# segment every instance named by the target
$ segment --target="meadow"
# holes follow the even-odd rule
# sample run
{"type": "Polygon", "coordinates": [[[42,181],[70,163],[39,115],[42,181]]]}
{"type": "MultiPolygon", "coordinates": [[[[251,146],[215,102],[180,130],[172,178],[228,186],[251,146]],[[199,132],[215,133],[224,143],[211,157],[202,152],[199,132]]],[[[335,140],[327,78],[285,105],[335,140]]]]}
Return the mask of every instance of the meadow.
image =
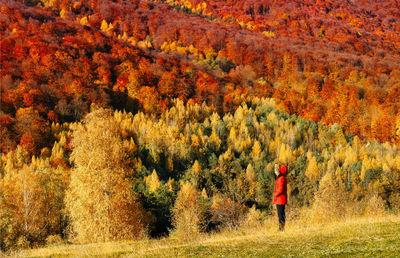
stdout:
{"type": "Polygon", "coordinates": [[[111,257],[194,257],[269,257],[290,256],[294,257],[327,256],[333,257],[350,256],[363,257],[367,256],[394,257],[400,255],[400,215],[385,215],[380,217],[361,217],[349,219],[343,221],[320,224],[315,224],[303,220],[289,221],[284,233],[276,232],[275,218],[270,218],[258,227],[242,227],[232,231],[221,232],[210,235],[203,235],[188,242],[184,242],[173,237],[155,240],[150,240],[85,244],[76,245],[72,244],[59,244],[38,249],[24,250],[12,254],[12,256],[37,257],[65,257],[88,256],[111,257]]]}

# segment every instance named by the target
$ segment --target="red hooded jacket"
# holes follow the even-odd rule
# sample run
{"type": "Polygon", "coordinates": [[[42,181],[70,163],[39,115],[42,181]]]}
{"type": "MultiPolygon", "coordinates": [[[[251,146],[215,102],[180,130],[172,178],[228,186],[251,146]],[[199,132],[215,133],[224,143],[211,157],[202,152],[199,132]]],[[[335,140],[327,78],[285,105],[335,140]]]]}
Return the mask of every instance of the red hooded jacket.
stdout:
{"type": "Polygon", "coordinates": [[[277,178],[275,182],[274,191],[274,198],[273,203],[276,204],[281,205],[285,205],[287,202],[287,181],[285,176],[287,172],[287,166],[283,165],[280,165],[280,174],[277,178]]]}

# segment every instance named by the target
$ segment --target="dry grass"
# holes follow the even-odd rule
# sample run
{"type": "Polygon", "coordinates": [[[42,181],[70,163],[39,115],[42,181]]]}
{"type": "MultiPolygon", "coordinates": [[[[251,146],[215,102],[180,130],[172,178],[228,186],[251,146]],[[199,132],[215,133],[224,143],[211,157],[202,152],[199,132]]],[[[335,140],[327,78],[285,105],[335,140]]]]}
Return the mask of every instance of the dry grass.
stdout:
{"type": "Polygon", "coordinates": [[[285,233],[276,233],[277,226],[275,218],[271,218],[259,227],[243,228],[233,231],[222,232],[210,235],[203,235],[191,242],[185,242],[171,238],[156,240],[149,240],[126,242],[101,243],[78,245],[58,245],[37,249],[20,251],[11,255],[22,257],[66,257],[89,256],[112,257],[116,256],[139,257],[153,257],[224,256],[235,257],[254,256],[258,257],[273,256],[380,256],[390,256],[394,257],[400,255],[400,215],[386,215],[382,217],[371,217],[355,218],[328,224],[305,224],[299,221],[288,222],[285,233]]]}

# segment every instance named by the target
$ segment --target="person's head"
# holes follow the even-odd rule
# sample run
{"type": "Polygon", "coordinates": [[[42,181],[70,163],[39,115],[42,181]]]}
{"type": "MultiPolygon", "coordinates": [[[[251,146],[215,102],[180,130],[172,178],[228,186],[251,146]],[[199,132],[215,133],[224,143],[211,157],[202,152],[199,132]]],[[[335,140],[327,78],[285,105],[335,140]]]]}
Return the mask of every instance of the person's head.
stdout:
{"type": "Polygon", "coordinates": [[[286,165],[281,165],[280,164],[279,169],[280,174],[285,175],[286,175],[287,171],[288,170],[286,165]]]}
{"type": "Polygon", "coordinates": [[[274,171],[275,175],[277,176],[282,175],[286,175],[287,171],[287,167],[288,166],[284,165],[275,164],[274,171]]]}

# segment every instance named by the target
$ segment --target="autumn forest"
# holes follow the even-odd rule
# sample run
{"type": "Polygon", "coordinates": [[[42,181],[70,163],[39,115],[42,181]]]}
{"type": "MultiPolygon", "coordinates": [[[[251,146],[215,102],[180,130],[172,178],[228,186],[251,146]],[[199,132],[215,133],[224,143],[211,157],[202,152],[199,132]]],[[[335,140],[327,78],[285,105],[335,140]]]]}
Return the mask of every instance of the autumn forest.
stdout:
{"type": "Polygon", "coordinates": [[[6,251],[68,241],[80,243],[177,236],[182,239],[254,223],[275,214],[272,202],[275,163],[288,165],[288,217],[338,220],[351,216],[379,213],[395,213],[400,211],[400,5],[396,0],[313,1],[305,0],[89,0],[0,0],[0,85],[1,99],[0,124],[0,251],[6,251]]]}

